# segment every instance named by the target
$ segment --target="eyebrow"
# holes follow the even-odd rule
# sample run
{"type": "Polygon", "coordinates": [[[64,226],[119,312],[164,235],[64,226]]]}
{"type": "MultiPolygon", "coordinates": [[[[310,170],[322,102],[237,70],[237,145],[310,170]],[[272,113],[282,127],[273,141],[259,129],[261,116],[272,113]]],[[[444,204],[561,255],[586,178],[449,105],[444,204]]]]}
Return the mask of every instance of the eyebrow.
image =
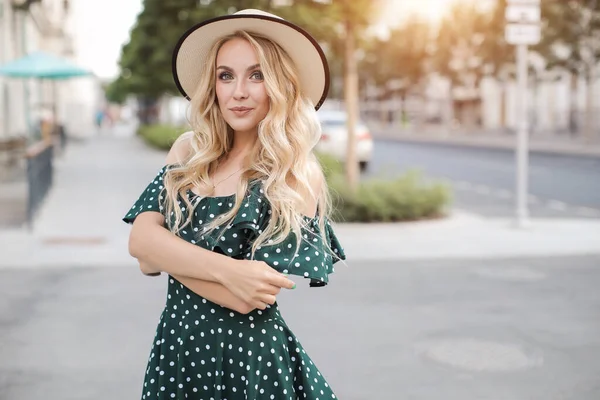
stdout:
{"type": "MultiPolygon", "coordinates": [[[[222,69],[231,72],[233,72],[233,69],[229,67],[221,65],[217,67],[217,70],[222,69]]],[[[247,68],[247,72],[248,71],[255,69],[260,68],[260,64],[256,64],[247,68]]]]}

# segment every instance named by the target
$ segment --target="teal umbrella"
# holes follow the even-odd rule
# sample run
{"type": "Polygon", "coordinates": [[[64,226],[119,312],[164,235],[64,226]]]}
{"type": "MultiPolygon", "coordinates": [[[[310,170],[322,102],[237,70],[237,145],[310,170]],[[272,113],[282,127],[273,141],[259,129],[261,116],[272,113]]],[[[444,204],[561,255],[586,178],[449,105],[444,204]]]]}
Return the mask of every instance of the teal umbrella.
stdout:
{"type": "MultiPolygon", "coordinates": [[[[21,78],[26,79],[31,78],[35,79],[52,81],[52,112],[56,122],[57,112],[57,98],[56,81],[79,77],[90,76],[91,72],[76,65],[65,59],[45,52],[38,51],[29,54],[21,58],[8,62],[0,67],[0,74],[10,78],[21,78]]],[[[27,123],[31,126],[28,109],[26,112],[27,123]]]]}
{"type": "Polygon", "coordinates": [[[34,78],[55,80],[66,79],[83,76],[87,76],[93,73],[76,65],[65,59],[43,52],[33,52],[19,59],[8,62],[0,67],[0,75],[17,78],[34,78]]]}

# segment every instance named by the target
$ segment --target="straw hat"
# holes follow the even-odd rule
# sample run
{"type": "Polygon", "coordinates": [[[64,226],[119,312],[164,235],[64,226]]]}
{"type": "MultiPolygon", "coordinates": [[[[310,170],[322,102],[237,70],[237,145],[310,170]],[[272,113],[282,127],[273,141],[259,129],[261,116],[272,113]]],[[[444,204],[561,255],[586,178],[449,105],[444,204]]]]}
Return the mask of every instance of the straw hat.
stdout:
{"type": "Polygon", "coordinates": [[[312,100],[316,109],[320,108],[327,95],[330,80],[328,64],[324,52],[313,37],[303,29],[275,15],[257,9],[245,9],[233,14],[208,20],[198,24],[187,31],[178,41],[173,54],[172,67],[175,83],[182,94],[189,100],[198,85],[208,53],[215,41],[222,37],[241,30],[257,33],[266,36],[281,46],[295,63],[300,75],[301,85],[304,94],[312,100]]]}

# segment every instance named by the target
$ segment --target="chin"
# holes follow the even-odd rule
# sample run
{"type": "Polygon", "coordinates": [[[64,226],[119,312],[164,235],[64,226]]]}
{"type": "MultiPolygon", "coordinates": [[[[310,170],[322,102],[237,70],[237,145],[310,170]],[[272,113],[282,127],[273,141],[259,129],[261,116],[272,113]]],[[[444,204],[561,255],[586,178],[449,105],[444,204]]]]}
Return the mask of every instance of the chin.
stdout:
{"type": "Polygon", "coordinates": [[[228,124],[232,130],[240,132],[255,131],[256,131],[258,126],[258,122],[256,121],[233,121],[233,123],[228,123],[228,124]]]}
{"type": "Polygon", "coordinates": [[[258,129],[256,124],[242,124],[236,123],[238,124],[228,124],[233,131],[240,132],[244,132],[254,130],[258,129]]]}

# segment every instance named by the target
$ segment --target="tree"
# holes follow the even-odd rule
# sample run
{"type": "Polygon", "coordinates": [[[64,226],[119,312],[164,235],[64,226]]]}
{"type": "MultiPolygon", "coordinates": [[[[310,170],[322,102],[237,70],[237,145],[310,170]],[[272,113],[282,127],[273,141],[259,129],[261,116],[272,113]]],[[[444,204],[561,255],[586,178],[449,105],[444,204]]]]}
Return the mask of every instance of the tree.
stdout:
{"type": "Polygon", "coordinates": [[[138,16],[136,23],[131,33],[130,40],[123,46],[119,62],[120,75],[109,87],[111,91],[106,94],[119,99],[127,95],[137,96],[140,107],[142,123],[151,123],[155,121],[149,115],[156,115],[156,111],[149,114],[148,110],[156,110],[161,96],[179,93],[173,80],[171,65],[174,47],[182,34],[199,21],[227,14],[232,9],[239,9],[247,7],[255,7],[269,10],[271,0],[256,0],[252,1],[230,0],[213,1],[209,0],[144,0],[142,12],[138,16]]]}
{"type": "Polygon", "coordinates": [[[344,85],[344,93],[348,115],[348,127],[349,135],[346,164],[348,181],[351,187],[356,187],[358,178],[358,165],[355,155],[355,127],[358,111],[358,85],[356,45],[372,21],[383,0],[246,0],[171,0],[167,2],[159,0],[145,0],[143,11],[139,16],[131,35],[131,40],[123,47],[120,62],[121,74],[115,83],[114,93],[128,93],[136,95],[144,100],[144,104],[151,106],[161,95],[175,92],[175,86],[172,80],[170,63],[174,44],[185,29],[195,22],[230,13],[243,8],[256,8],[268,11],[276,10],[277,14],[306,28],[325,47],[334,77],[343,67],[344,85]]]}
{"type": "Polygon", "coordinates": [[[376,17],[376,12],[380,10],[383,3],[381,0],[332,0],[328,1],[296,0],[293,4],[293,11],[290,7],[283,15],[288,19],[304,27],[320,41],[326,43],[326,47],[330,54],[327,60],[332,60],[335,66],[343,66],[344,100],[347,113],[347,125],[348,137],[346,153],[346,179],[350,188],[354,189],[358,186],[359,169],[356,157],[356,124],[358,117],[358,89],[359,85],[358,78],[357,44],[366,34],[367,29],[376,17]],[[335,60],[342,60],[341,63],[335,60]]]}
{"type": "MultiPolygon", "coordinates": [[[[402,100],[403,107],[409,93],[413,93],[424,99],[425,80],[429,71],[430,49],[432,34],[431,26],[425,21],[417,17],[412,17],[390,31],[388,39],[384,40],[376,40],[371,48],[365,61],[364,74],[374,76],[374,82],[381,87],[386,87],[387,97],[398,92],[402,100]],[[400,83],[394,88],[390,88],[390,83],[400,83]]],[[[405,108],[401,109],[403,116],[405,108]]],[[[416,120],[421,123],[421,117],[416,120]]]]}
{"type": "MultiPolygon", "coordinates": [[[[600,0],[549,0],[542,3],[543,27],[542,42],[534,48],[545,57],[548,69],[562,69],[567,71],[572,75],[571,86],[572,93],[576,93],[577,81],[578,77],[583,77],[587,86],[587,92],[584,133],[584,137],[588,140],[592,140],[594,125],[594,104],[593,85],[596,79],[595,71],[600,60],[600,0]]],[[[577,110],[573,94],[570,112],[570,129],[573,134],[577,129],[577,110]]]]}
{"type": "Polygon", "coordinates": [[[516,48],[506,42],[505,35],[506,18],[505,13],[507,5],[507,0],[497,0],[495,5],[490,15],[487,25],[483,30],[483,42],[481,46],[481,56],[488,73],[499,81],[501,90],[500,115],[500,123],[502,127],[506,127],[506,100],[505,98],[507,82],[516,76],[516,69],[515,65],[516,59],[516,48]]]}
{"type": "Polygon", "coordinates": [[[463,103],[464,109],[463,117],[468,127],[473,127],[479,113],[476,109],[480,98],[479,90],[481,81],[485,74],[489,72],[489,66],[485,58],[486,32],[490,25],[491,15],[483,11],[475,4],[455,3],[441,22],[435,42],[434,61],[434,69],[442,76],[448,79],[451,87],[450,94],[450,100],[453,104],[456,97],[463,103]]]}
{"type": "Polygon", "coordinates": [[[107,85],[103,88],[105,93],[106,100],[111,103],[119,104],[123,104],[126,100],[129,94],[126,83],[120,75],[117,79],[107,85]]]}

